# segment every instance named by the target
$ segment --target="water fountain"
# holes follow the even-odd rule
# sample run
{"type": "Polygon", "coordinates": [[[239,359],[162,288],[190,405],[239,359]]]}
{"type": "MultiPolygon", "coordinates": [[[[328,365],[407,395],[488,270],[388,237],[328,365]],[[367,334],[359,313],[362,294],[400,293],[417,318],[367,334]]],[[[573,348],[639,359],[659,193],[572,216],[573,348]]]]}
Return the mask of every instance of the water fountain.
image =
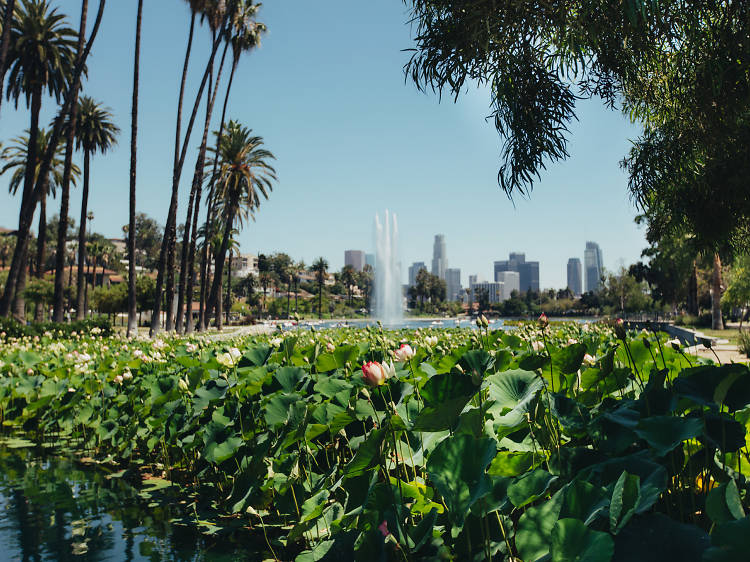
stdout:
{"type": "Polygon", "coordinates": [[[395,215],[386,210],[383,224],[376,213],[375,220],[376,250],[374,289],[374,316],[386,326],[394,326],[402,320],[403,314],[403,301],[402,297],[400,264],[398,260],[398,227],[395,215]]]}

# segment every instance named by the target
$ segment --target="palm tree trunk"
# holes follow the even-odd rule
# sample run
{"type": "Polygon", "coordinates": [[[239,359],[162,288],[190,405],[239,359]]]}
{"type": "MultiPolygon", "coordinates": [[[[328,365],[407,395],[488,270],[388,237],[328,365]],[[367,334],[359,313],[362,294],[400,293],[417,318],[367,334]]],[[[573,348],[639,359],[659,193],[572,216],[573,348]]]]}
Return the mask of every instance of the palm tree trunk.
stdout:
{"type": "Polygon", "coordinates": [[[318,312],[318,316],[320,320],[322,317],[322,296],[323,284],[322,280],[318,282],[319,286],[319,295],[318,312]]]}
{"type": "MultiPolygon", "coordinates": [[[[208,302],[207,318],[210,318],[212,310],[221,305],[218,300],[225,257],[227,253],[232,226],[234,219],[234,213],[233,209],[237,207],[229,201],[229,210],[224,229],[224,234],[219,252],[216,257],[215,264],[214,278],[210,295],[208,302]]],[[[217,312],[217,329],[221,321],[221,316],[217,312]]]]}
{"type": "Polygon", "coordinates": [[[135,254],[136,224],[136,187],[137,153],[138,106],[139,92],[139,72],[141,29],[143,0],[138,1],[135,43],[133,89],[131,119],[131,147],[129,197],[129,230],[127,250],[128,256],[128,320],[126,336],[130,337],[137,334],[137,308],[135,254]]]}
{"type": "MultiPolygon", "coordinates": [[[[37,240],[36,270],[35,274],[38,279],[44,279],[46,252],[46,196],[43,196],[40,201],[40,207],[39,230],[37,240]]],[[[44,306],[42,302],[37,301],[35,305],[34,322],[41,322],[43,319],[43,310],[44,306]]]]}
{"type": "MultiPolygon", "coordinates": [[[[167,283],[169,293],[169,277],[173,275],[174,263],[174,250],[176,234],[176,215],[180,178],[192,129],[213,60],[220,44],[221,34],[214,42],[211,55],[202,79],[182,146],[179,159],[176,163],[173,172],[172,194],[158,264],[154,304],[150,334],[154,335],[160,328],[159,322],[161,311],[161,305],[165,271],[169,267],[167,283]]],[[[171,302],[167,312],[168,318],[171,314],[171,302]]],[[[173,276],[171,290],[174,291],[173,276]]]]}
{"type": "MultiPolygon", "coordinates": [[[[63,104],[54,121],[46,151],[39,165],[38,177],[33,189],[35,197],[22,201],[17,238],[17,242],[0,305],[0,316],[7,316],[11,309],[17,290],[26,268],[26,254],[28,246],[28,238],[37,201],[42,190],[41,179],[48,176],[63,126],[70,113],[72,105],[73,89],[68,89],[65,94],[63,104]]],[[[91,35],[80,61],[75,66],[71,80],[74,84],[79,79],[100,27],[106,0],[100,0],[97,14],[91,35]]]]}
{"type": "Polygon", "coordinates": [[[10,31],[15,4],[15,0],[8,0],[6,4],[6,8],[3,21],[3,32],[0,41],[0,108],[2,104],[4,79],[6,69],[7,55],[9,49],[10,39],[10,31]]]}
{"type": "Polygon", "coordinates": [[[291,277],[291,273],[287,283],[287,306],[286,319],[288,320],[290,316],[290,297],[292,280],[291,277]]]}
{"type": "Polygon", "coordinates": [[[718,253],[714,253],[713,260],[712,291],[711,289],[712,315],[712,329],[717,330],[722,330],[724,329],[720,303],[721,295],[721,261],[718,253]]]}
{"type": "Polygon", "coordinates": [[[232,258],[232,252],[230,251],[228,256],[227,279],[226,312],[225,310],[226,318],[226,324],[229,324],[229,317],[231,306],[231,280],[232,258]]]}
{"type": "MultiPolygon", "coordinates": [[[[74,84],[72,84],[73,95],[66,141],[66,148],[61,193],[61,200],[55,264],[54,293],[53,320],[61,323],[63,319],[64,292],[63,288],[64,278],[65,246],[67,239],[67,231],[70,185],[72,170],[72,157],[78,113],[78,97],[81,79],[79,74],[74,84]]],[[[82,0],[81,14],[79,28],[79,34],[77,48],[76,63],[78,63],[83,55],[88,6],[88,0],[82,0]]]]}
{"type": "Polygon", "coordinates": [[[87,281],[84,274],[84,269],[86,258],[86,237],[87,207],[89,192],[89,170],[90,156],[88,151],[84,151],[84,176],[80,220],[78,239],[78,263],[77,286],[76,315],[76,320],[82,320],[85,318],[87,301],[86,297],[87,289],[87,281]]]}
{"type": "MultiPolygon", "coordinates": [[[[180,270],[180,282],[178,292],[177,323],[177,331],[182,332],[182,312],[186,294],[187,280],[193,274],[195,246],[194,242],[195,236],[191,236],[197,227],[197,219],[199,212],[202,193],[203,175],[210,123],[215,101],[217,96],[226,54],[229,43],[226,42],[214,85],[207,98],[206,115],[202,139],[196,164],[190,196],[184,234],[180,270]],[[193,201],[196,206],[193,210],[193,201]]],[[[192,305],[191,301],[188,308],[192,305]]]]}
{"type": "MultiPolygon", "coordinates": [[[[91,278],[91,282],[92,292],[95,287],[95,282],[96,270],[98,263],[96,253],[92,257],[92,262],[89,266],[88,271],[91,278]],[[93,275],[92,272],[92,265],[93,267],[93,275]]],[[[85,289],[85,315],[88,316],[89,314],[89,287],[88,282],[86,282],[85,289]]]]}
{"type": "MultiPolygon", "coordinates": [[[[195,271],[194,267],[197,236],[197,210],[194,214],[188,259],[188,283],[186,291],[187,308],[189,312],[187,322],[187,332],[191,333],[193,329],[193,324],[191,308],[192,304],[193,289],[195,282],[195,271]]],[[[201,276],[199,326],[200,331],[205,330],[205,316],[204,318],[206,284],[204,283],[205,271],[207,264],[207,251],[208,247],[206,244],[201,260],[201,276]]],[[[237,64],[233,62],[224,100],[217,142],[217,154],[218,152],[218,143],[223,133],[228,99],[231,89],[237,64]]],[[[213,209],[213,178],[216,172],[218,159],[215,157],[211,180],[212,184],[209,194],[207,205],[207,225],[209,222],[213,209]]],[[[200,197],[202,181],[203,167],[201,165],[201,178],[198,189],[198,206],[200,203],[200,197]]],[[[205,161],[205,149],[203,153],[205,161]]],[[[223,65],[223,57],[221,67],[223,65]]]]}

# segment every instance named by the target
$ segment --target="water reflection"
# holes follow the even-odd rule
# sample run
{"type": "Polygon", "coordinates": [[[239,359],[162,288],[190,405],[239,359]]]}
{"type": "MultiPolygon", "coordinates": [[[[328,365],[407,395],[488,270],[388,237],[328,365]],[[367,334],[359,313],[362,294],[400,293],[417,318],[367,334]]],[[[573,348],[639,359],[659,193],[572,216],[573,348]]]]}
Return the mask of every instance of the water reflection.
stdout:
{"type": "Polygon", "coordinates": [[[169,523],[173,518],[183,516],[170,501],[146,502],[135,488],[121,478],[109,478],[102,471],[81,467],[69,459],[56,457],[38,457],[34,450],[27,448],[13,449],[0,444],[0,560],[17,561],[166,561],[264,560],[263,547],[248,536],[229,535],[208,537],[198,534],[193,528],[169,523]]]}

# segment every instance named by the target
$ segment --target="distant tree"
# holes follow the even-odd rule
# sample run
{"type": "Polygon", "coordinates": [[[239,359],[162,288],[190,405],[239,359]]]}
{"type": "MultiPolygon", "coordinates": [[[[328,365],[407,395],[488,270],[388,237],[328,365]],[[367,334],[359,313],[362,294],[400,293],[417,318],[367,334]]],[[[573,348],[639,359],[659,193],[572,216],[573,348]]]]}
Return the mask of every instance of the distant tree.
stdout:
{"type": "Polygon", "coordinates": [[[323,257],[319,257],[312,265],[311,270],[315,273],[315,277],[318,289],[318,315],[319,319],[322,318],[322,301],[323,289],[326,278],[328,263],[323,257]]]}
{"type": "MultiPolygon", "coordinates": [[[[144,213],[137,213],[135,221],[136,227],[135,243],[136,255],[136,264],[148,270],[153,270],[157,264],[160,245],[162,237],[162,228],[155,220],[144,213]]],[[[129,225],[126,225],[121,228],[128,242],[129,240],[129,225]]]]}
{"type": "Polygon", "coordinates": [[[739,319],[740,317],[739,329],[742,330],[742,325],[746,310],[750,302],[750,256],[745,255],[735,260],[728,279],[728,286],[722,297],[722,303],[732,307],[736,307],[740,309],[739,319]]]}
{"type": "Polygon", "coordinates": [[[352,290],[355,285],[356,287],[356,273],[357,273],[351,265],[345,265],[341,271],[340,277],[341,281],[346,289],[348,298],[348,303],[351,307],[352,301],[352,290]]]}
{"type": "Polygon", "coordinates": [[[480,287],[475,290],[475,298],[478,304],[478,312],[480,315],[489,309],[490,302],[489,297],[489,292],[487,288],[480,287]]]}

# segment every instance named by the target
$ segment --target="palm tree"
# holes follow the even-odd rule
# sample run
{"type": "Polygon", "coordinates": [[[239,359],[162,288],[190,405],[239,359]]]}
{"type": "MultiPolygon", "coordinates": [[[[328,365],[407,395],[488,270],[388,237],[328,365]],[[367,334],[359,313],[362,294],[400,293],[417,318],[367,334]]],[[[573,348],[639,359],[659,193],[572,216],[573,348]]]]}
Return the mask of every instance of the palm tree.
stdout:
{"type": "Polygon", "coordinates": [[[215,258],[215,274],[208,303],[208,316],[216,306],[230,234],[236,219],[244,212],[251,214],[259,207],[261,194],[267,199],[276,178],[275,169],[267,162],[275,158],[271,152],[262,148],[263,142],[261,137],[252,135],[252,131],[236,122],[229,121],[226,134],[221,137],[215,157],[220,161],[215,184],[215,196],[220,205],[224,232],[220,248],[215,258]]]}
{"type": "MultiPolygon", "coordinates": [[[[59,217],[60,227],[58,231],[57,246],[57,252],[55,264],[53,321],[62,322],[63,318],[63,312],[64,290],[63,286],[64,264],[64,247],[67,241],[70,186],[75,135],[78,117],[78,99],[81,81],[80,73],[73,77],[71,89],[72,93],[71,108],[65,133],[65,160],[61,193],[61,200],[59,217]]],[[[76,60],[74,64],[79,65],[84,54],[86,25],[88,14],[88,0],[83,0],[81,11],[78,38],[76,60]]]]}
{"type": "Polygon", "coordinates": [[[304,261],[302,260],[292,265],[292,272],[293,280],[295,288],[295,314],[297,314],[298,310],[299,279],[299,276],[301,272],[305,271],[306,267],[304,261]]]}
{"type": "Polygon", "coordinates": [[[90,158],[92,154],[98,152],[104,155],[116,142],[116,137],[120,130],[112,121],[112,115],[109,110],[105,108],[88,96],[83,96],[80,100],[78,110],[78,121],[75,133],[76,143],[76,148],[84,152],[83,187],[78,243],[79,255],[78,254],[77,319],[83,320],[85,300],[84,264],[86,260],[86,222],[88,210],[89,181],[90,169],[90,158]]]}
{"type": "MultiPolygon", "coordinates": [[[[61,109],[54,121],[47,150],[43,157],[38,180],[29,191],[29,196],[22,202],[19,214],[19,223],[16,236],[18,241],[14,250],[11,264],[0,304],[0,316],[8,316],[15,296],[24,282],[26,256],[31,227],[36,204],[42,191],[41,178],[46,177],[54,156],[54,152],[60,139],[65,119],[69,116],[72,108],[74,95],[81,75],[85,69],[85,65],[100,27],[106,0],[99,0],[99,5],[92,30],[83,52],[74,65],[71,80],[73,87],[65,89],[61,109]]],[[[43,36],[35,33],[29,41],[22,41],[17,44],[23,46],[22,52],[31,53],[34,49],[28,49],[28,43],[39,39],[43,36]]],[[[38,44],[36,51],[49,60],[49,53],[55,50],[46,49],[47,45],[38,44]]],[[[89,0],[82,0],[82,15],[86,10],[89,0]]],[[[60,57],[51,57],[58,63],[54,66],[61,67],[60,57]]],[[[15,45],[11,42],[11,49],[15,45]]],[[[49,78],[49,73],[44,74],[49,78]]]]}
{"type": "MultiPolygon", "coordinates": [[[[37,136],[37,149],[33,151],[29,150],[29,134],[13,139],[13,144],[5,148],[0,155],[0,161],[5,162],[0,171],[0,175],[12,171],[9,187],[10,194],[15,195],[25,179],[25,173],[30,152],[36,154],[36,161],[33,181],[36,182],[40,167],[42,156],[46,150],[50,134],[44,129],[39,129],[37,136]]],[[[62,147],[58,147],[49,172],[43,183],[44,187],[40,202],[40,212],[37,242],[36,269],[36,277],[43,278],[45,266],[46,246],[46,202],[49,194],[55,196],[57,187],[62,184],[64,163],[62,147]]],[[[80,176],[80,170],[74,165],[72,170],[75,177],[80,176]]],[[[34,318],[38,320],[41,311],[38,306],[34,318]]]]}
{"type": "Polygon", "coordinates": [[[135,247],[136,217],[136,180],[137,146],[138,99],[139,87],[139,70],[141,31],[143,0],[138,0],[135,43],[133,88],[131,122],[131,140],[129,198],[129,232],[127,248],[128,262],[128,322],[126,334],[129,338],[137,332],[137,309],[135,247]]]}
{"type": "Polygon", "coordinates": [[[15,4],[16,0],[7,0],[4,6],[0,2],[0,8],[4,7],[3,19],[0,23],[0,108],[2,104],[3,89],[7,58],[10,42],[10,32],[12,24],[12,19],[15,9],[15,4]]]}
{"type": "MultiPolygon", "coordinates": [[[[88,242],[88,253],[92,260],[89,264],[89,271],[93,270],[93,274],[91,274],[91,282],[92,290],[96,288],[96,272],[98,264],[98,258],[103,255],[104,249],[103,243],[99,240],[95,240],[88,242]]],[[[85,292],[83,306],[87,314],[89,308],[88,289],[88,284],[87,279],[83,279],[85,286],[85,292]]]]}
{"type": "Polygon", "coordinates": [[[328,262],[322,257],[319,257],[312,265],[311,269],[315,274],[316,280],[318,287],[318,318],[322,319],[322,294],[328,266],[328,262]]]}
{"type": "MultiPolygon", "coordinates": [[[[8,53],[8,82],[7,99],[13,99],[16,105],[23,96],[30,110],[29,153],[23,186],[20,222],[25,218],[30,221],[38,201],[33,201],[34,181],[39,122],[43,96],[46,90],[59,103],[61,95],[66,89],[73,74],[75,56],[74,39],[77,35],[65,22],[65,16],[61,14],[45,0],[22,0],[11,25],[8,53]]],[[[23,290],[25,286],[25,266],[18,271],[15,287],[9,276],[3,300],[4,309],[11,298],[9,291],[16,291],[16,316],[24,318],[23,290]]],[[[19,228],[18,249],[20,263],[26,263],[28,236],[25,228],[19,228]]]]}
{"type": "MultiPolygon", "coordinates": [[[[234,75],[238,65],[241,54],[259,45],[260,37],[267,29],[264,24],[255,22],[254,18],[260,5],[247,0],[236,0],[230,7],[229,21],[231,26],[231,39],[233,62],[224,98],[219,130],[216,136],[216,147],[214,151],[218,152],[218,144],[223,134],[229,95],[232,87],[234,75]]],[[[189,261],[187,268],[189,273],[187,291],[188,299],[191,296],[194,283],[194,276],[195,238],[198,213],[196,209],[193,216],[192,234],[188,256],[189,261]]],[[[213,221],[215,210],[213,193],[214,189],[214,182],[217,172],[218,160],[214,158],[207,203],[207,222],[213,221]]],[[[208,269],[209,257],[205,246],[201,254],[200,272],[201,280],[200,299],[205,302],[208,288],[204,286],[204,280],[208,278],[208,269]]],[[[197,204],[200,204],[200,193],[202,182],[198,182],[197,204]]]]}
{"type": "MultiPolygon", "coordinates": [[[[232,236],[228,250],[227,273],[227,284],[226,307],[226,323],[229,324],[229,315],[231,311],[231,305],[232,301],[231,294],[231,277],[232,259],[233,255],[239,255],[240,246],[238,241],[232,236]]],[[[220,321],[221,315],[221,311],[217,311],[217,329],[221,330],[222,326],[220,321]]],[[[233,234],[237,233],[237,229],[233,229],[233,234]]]]}
{"type": "Polygon", "coordinates": [[[356,286],[356,273],[352,265],[347,265],[342,268],[341,275],[341,280],[347,290],[348,300],[350,307],[352,303],[352,289],[355,284],[356,286]]]}
{"type": "MultiPolygon", "coordinates": [[[[214,30],[221,28],[221,32],[212,34],[212,48],[195,101],[182,146],[180,148],[180,136],[182,99],[192,39],[192,32],[189,40],[183,70],[183,77],[178,105],[178,117],[177,121],[171,197],[158,264],[154,303],[150,332],[152,336],[159,328],[159,321],[161,310],[162,293],[164,286],[164,276],[167,275],[167,296],[170,303],[174,290],[174,267],[176,236],[176,217],[180,179],[193,126],[207,81],[212,71],[215,56],[223,36],[226,19],[226,5],[225,1],[215,2],[204,0],[188,0],[191,8],[191,31],[196,14],[200,13],[203,19],[207,19],[214,30]]],[[[171,330],[172,314],[172,307],[167,306],[167,328],[171,330]]]]}

